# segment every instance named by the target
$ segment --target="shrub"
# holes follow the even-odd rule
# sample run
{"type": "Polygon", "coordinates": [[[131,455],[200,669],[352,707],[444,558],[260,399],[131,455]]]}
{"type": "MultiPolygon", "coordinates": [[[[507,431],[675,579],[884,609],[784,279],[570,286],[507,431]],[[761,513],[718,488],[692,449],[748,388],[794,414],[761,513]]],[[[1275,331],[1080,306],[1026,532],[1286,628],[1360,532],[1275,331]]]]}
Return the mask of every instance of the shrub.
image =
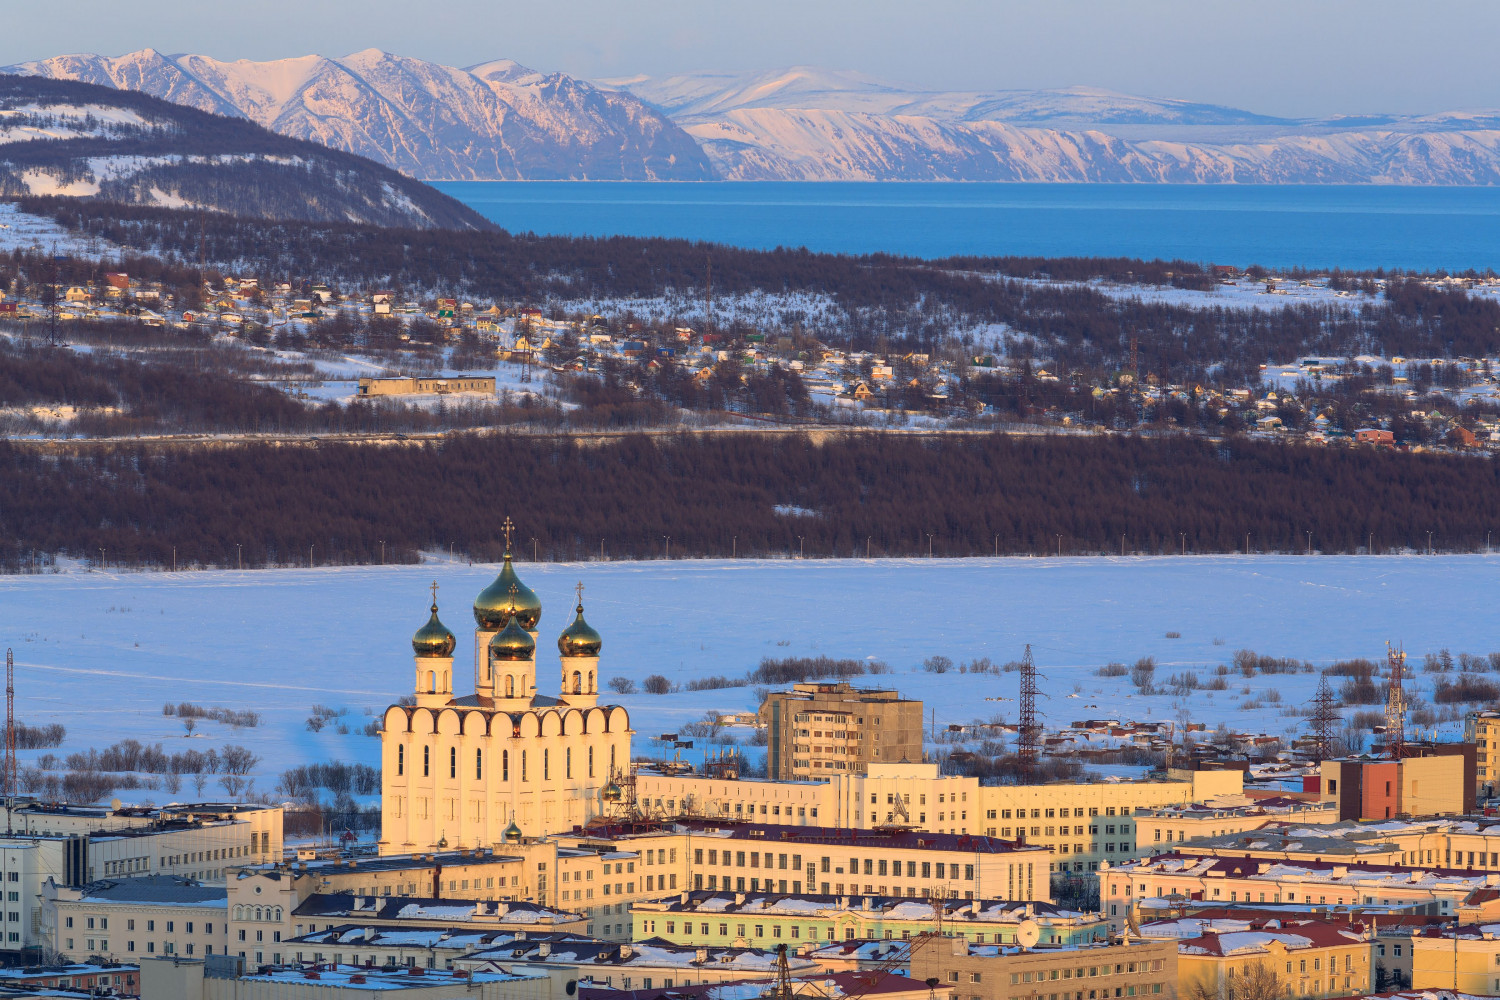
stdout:
{"type": "Polygon", "coordinates": [[[923,669],[929,673],[942,674],[946,673],[953,667],[953,662],[950,658],[940,655],[935,655],[929,657],[923,661],[923,669]]]}
{"type": "Polygon", "coordinates": [[[695,678],[686,683],[686,691],[715,690],[747,686],[747,678],[733,678],[722,676],[709,676],[711,677],[695,678]]]}
{"type": "Polygon", "coordinates": [[[642,683],[643,689],[646,693],[656,695],[663,695],[671,692],[672,688],[671,682],[663,676],[658,674],[654,674],[645,678],[642,683]]]}
{"type": "Polygon", "coordinates": [[[1360,658],[1358,659],[1337,661],[1322,672],[1328,676],[1339,676],[1360,679],[1369,679],[1376,674],[1377,668],[1375,663],[1367,659],[1360,658]]]}
{"type": "Polygon", "coordinates": [[[1377,685],[1371,677],[1350,677],[1339,688],[1339,699],[1346,705],[1366,705],[1383,703],[1386,699],[1386,684],[1377,685]]]}
{"type": "Polygon", "coordinates": [[[756,669],[748,675],[747,680],[753,684],[781,685],[828,678],[844,678],[862,675],[866,673],[877,674],[888,672],[888,667],[879,661],[865,661],[850,659],[835,659],[825,656],[812,657],[764,658],[756,669]]]}
{"type": "Polygon", "coordinates": [[[1461,675],[1451,683],[1445,679],[1438,679],[1434,685],[1433,700],[1437,704],[1489,702],[1500,700],[1500,685],[1492,681],[1472,676],[1461,675]]]}
{"type": "Polygon", "coordinates": [[[1131,669],[1131,680],[1133,685],[1143,691],[1149,691],[1156,666],[1153,658],[1145,657],[1137,660],[1131,669]]]}
{"type": "Polygon", "coordinates": [[[1111,662],[1098,669],[1095,674],[1102,677],[1119,677],[1124,676],[1131,671],[1124,664],[1116,662],[1111,662]]]}
{"type": "Polygon", "coordinates": [[[609,688],[618,694],[627,695],[636,693],[636,689],[634,681],[629,678],[621,676],[616,676],[611,678],[608,684],[609,688]]]}

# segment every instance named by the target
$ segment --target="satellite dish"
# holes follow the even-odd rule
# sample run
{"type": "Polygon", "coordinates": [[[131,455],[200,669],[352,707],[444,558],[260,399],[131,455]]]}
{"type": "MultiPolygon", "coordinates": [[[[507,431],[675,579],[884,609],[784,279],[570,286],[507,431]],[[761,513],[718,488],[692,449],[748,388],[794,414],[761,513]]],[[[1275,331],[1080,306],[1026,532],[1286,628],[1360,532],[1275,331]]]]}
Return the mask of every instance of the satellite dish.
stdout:
{"type": "Polygon", "coordinates": [[[1035,947],[1040,939],[1041,930],[1037,922],[1029,918],[1022,921],[1017,927],[1016,936],[1017,943],[1022,947],[1028,949],[1035,947]]]}

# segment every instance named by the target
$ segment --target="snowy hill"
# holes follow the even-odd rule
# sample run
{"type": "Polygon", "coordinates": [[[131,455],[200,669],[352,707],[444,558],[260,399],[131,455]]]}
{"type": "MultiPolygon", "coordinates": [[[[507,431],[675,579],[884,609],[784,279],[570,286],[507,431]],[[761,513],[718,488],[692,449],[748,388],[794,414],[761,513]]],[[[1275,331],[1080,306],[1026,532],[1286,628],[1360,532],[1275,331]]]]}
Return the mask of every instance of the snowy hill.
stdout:
{"type": "Polygon", "coordinates": [[[137,91],[209,112],[245,117],[276,132],[364,156],[414,177],[453,179],[710,179],[713,170],[693,140],[662,114],[628,92],[602,89],[561,74],[542,74],[505,59],[461,69],[369,49],[337,60],[315,55],[265,62],[227,62],[200,55],[167,56],[149,48],[114,59],[95,55],[67,55],[10,67],[7,72],[79,81],[137,91]]]}
{"type": "Polygon", "coordinates": [[[785,70],[739,76],[714,74],[604,81],[660,106],[701,143],[722,176],[731,179],[1057,181],[1080,182],[1500,184],[1500,111],[1462,111],[1411,117],[1373,116],[1311,120],[1280,119],[1224,106],[1135,96],[1082,87],[1043,91],[935,92],[888,84],[857,74],[796,66],[785,70]]]}
{"type": "Polygon", "coordinates": [[[350,221],[411,228],[493,228],[481,216],[440,192],[367,159],[277,134],[238,117],[215,115],[131,92],[71,81],[0,75],[0,197],[47,195],[100,198],[120,202],[172,208],[198,208],[252,217],[314,221],[350,221]]]}

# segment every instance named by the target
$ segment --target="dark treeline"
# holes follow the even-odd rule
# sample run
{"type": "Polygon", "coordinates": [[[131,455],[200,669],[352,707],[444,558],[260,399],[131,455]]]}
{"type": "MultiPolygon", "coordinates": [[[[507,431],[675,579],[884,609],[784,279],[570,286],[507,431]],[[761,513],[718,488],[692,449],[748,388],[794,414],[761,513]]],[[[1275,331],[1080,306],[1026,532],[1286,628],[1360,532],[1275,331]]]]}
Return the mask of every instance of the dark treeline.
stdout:
{"type": "Polygon", "coordinates": [[[708,288],[710,267],[715,295],[800,292],[832,296],[844,312],[835,327],[813,331],[826,340],[856,349],[933,351],[980,324],[1004,324],[1018,333],[1010,348],[1072,371],[1119,368],[1135,338],[1143,370],[1179,381],[1254,385],[1260,363],[1309,353],[1351,355],[1480,356],[1500,351],[1500,304],[1470,297],[1461,289],[1430,288],[1412,280],[1393,279],[1386,299],[1351,305],[1300,305],[1265,311],[1167,303],[1112,297],[1084,284],[1039,284],[1021,278],[1123,278],[1142,283],[1207,287],[1212,279],[1195,263],[1114,259],[968,258],[929,262],[883,255],[856,257],[782,248],[758,251],[668,239],[550,237],[502,232],[418,231],[333,223],[274,222],[91,201],[28,196],[20,201],[25,210],[53,217],[64,226],[177,261],[237,261],[266,281],[315,279],[353,288],[390,287],[404,294],[441,290],[453,294],[533,304],[691,292],[708,288]]]}
{"type": "Polygon", "coordinates": [[[484,434],[384,447],[323,442],[321,446],[119,447],[43,453],[31,445],[0,444],[0,536],[5,566],[17,571],[49,552],[119,565],[164,566],[245,565],[409,561],[421,550],[452,550],[489,561],[501,554],[498,524],[508,513],[521,527],[520,557],[561,560],[616,558],[648,558],[682,556],[845,556],[958,556],[1007,553],[1227,552],[1254,551],[1304,551],[1345,552],[1407,548],[1453,551],[1482,549],[1500,517],[1500,479],[1490,458],[1304,447],[1238,439],[952,435],[930,437],[852,433],[813,443],[801,435],[626,436],[588,444],[568,438],[484,434]]]}

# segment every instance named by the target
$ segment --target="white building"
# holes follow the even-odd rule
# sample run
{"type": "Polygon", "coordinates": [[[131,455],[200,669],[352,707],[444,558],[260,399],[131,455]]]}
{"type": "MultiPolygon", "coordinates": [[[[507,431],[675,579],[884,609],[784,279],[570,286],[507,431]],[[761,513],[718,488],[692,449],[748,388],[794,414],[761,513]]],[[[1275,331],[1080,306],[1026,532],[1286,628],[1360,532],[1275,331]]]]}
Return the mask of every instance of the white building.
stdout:
{"type": "Polygon", "coordinates": [[[457,696],[454,690],[455,635],[438,619],[435,591],[430,620],[414,635],[416,705],[393,705],[385,712],[382,738],[382,854],[418,853],[454,847],[490,847],[584,824],[601,814],[604,797],[619,798],[612,778],[628,765],[631,733],[627,711],[619,706],[599,705],[598,676],[601,636],[584,621],[581,588],[575,619],[559,636],[561,694],[555,697],[538,693],[536,648],[541,602],[517,577],[508,550],[501,573],[474,601],[474,692],[457,696]]]}

